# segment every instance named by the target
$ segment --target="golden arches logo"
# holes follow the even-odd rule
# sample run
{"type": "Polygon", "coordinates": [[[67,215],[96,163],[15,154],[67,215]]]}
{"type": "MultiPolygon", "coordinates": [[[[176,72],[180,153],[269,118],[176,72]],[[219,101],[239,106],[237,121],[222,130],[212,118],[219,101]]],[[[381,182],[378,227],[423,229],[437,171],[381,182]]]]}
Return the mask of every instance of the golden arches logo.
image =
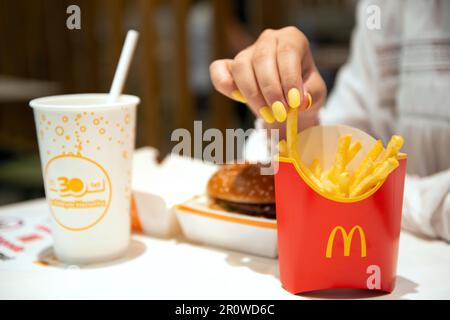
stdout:
{"type": "Polygon", "coordinates": [[[333,245],[335,237],[337,232],[340,231],[343,239],[344,245],[344,256],[350,256],[350,250],[353,236],[356,230],[358,231],[360,236],[361,252],[361,257],[366,257],[366,240],[365,235],[363,229],[358,225],[354,225],[348,234],[345,229],[341,226],[336,226],[331,232],[328,239],[326,251],[326,258],[331,258],[332,256],[333,245]]]}

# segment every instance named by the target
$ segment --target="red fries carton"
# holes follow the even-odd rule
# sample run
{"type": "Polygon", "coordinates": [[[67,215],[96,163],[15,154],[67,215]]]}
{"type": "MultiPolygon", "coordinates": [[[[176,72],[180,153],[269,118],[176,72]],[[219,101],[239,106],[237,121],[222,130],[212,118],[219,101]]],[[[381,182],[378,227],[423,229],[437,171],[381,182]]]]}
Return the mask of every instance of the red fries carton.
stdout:
{"type": "MultiPolygon", "coordinates": [[[[291,159],[279,157],[278,168],[275,179],[280,279],[284,288],[293,294],[321,289],[340,288],[355,288],[377,290],[390,292],[394,289],[397,263],[406,161],[406,155],[399,155],[399,165],[387,178],[368,193],[353,199],[338,199],[315,190],[316,189],[291,159]]],[[[315,159],[320,159],[324,168],[329,168],[333,161],[339,136],[352,133],[353,141],[360,140],[363,148],[348,166],[353,171],[376,140],[360,130],[344,126],[319,126],[305,130],[298,135],[298,150],[301,161],[308,166],[315,159]]]]}

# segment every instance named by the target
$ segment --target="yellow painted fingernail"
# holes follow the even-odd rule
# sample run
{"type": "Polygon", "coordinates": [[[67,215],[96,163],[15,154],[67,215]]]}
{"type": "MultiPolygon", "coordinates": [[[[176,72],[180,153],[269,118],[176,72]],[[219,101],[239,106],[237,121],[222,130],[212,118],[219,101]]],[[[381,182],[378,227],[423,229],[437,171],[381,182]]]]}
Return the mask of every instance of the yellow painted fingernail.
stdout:
{"type": "Polygon", "coordinates": [[[242,103],[246,103],[246,101],[244,97],[240,91],[239,90],[235,90],[233,91],[232,91],[231,95],[233,98],[233,99],[242,103]]]}
{"type": "Polygon", "coordinates": [[[301,96],[299,90],[296,88],[291,88],[288,92],[288,103],[291,108],[297,108],[300,106],[301,102],[301,96]]]}
{"type": "Polygon", "coordinates": [[[305,110],[305,111],[311,108],[312,104],[312,97],[310,93],[308,93],[307,96],[308,101],[308,105],[306,109],[305,110]]]}
{"type": "Polygon", "coordinates": [[[275,119],[269,107],[265,106],[259,109],[259,113],[266,123],[270,124],[274,122],[275,120],[275,119]]]}
{"type": "Polygon", "coordinates": [[[272,111],[275,118],[278,122],[284,122],[286,119],[287,115],[285,107],[282,102],[279,101],[275,101],[272,105],[272,111]]]}

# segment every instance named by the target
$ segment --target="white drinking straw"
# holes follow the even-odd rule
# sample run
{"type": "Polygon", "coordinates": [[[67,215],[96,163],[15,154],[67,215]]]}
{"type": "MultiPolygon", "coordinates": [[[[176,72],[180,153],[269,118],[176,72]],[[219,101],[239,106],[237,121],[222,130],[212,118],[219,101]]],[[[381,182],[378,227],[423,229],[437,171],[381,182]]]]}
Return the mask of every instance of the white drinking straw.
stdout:
{"type": "Polygon", "coordinates": [[[109,94],[108,99],[109,102],[112,102],[116,101],[122,92],[123,88],[128,72],[129,68],[137,42],[139,34],[136,30],[129,30],[126,37],[115,73],[114,77],[109,94]]]}

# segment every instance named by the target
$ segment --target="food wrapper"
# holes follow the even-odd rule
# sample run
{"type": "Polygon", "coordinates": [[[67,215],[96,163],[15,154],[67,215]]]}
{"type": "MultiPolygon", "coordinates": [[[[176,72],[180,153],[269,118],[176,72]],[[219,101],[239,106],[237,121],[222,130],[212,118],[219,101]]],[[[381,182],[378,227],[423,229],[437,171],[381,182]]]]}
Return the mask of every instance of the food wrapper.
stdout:
{"type": "Polygon", "coordinates": [[[195,195],[203,192],[206,184],[212,173],[216,170],[216,166],[198,160],[180,156],[174,154],[166,156],[160,165],[157,161],[158,154],[156,150],[152,148],[144,148],[135,152],[133,160],[132,201],[130,213],[133,231],[142,233],[148,235],[163,238],[169,238],[177,236],[180,232],[180,226],[173,210],[174,206],[191,198],[195,195]],[[160,183],[165,180],[168,183],[160,183]]]}
{"type": "MultiPolygon", "coordinates": [[[[398,156],[399,165],[387,178],[365,194],[353,199],[336,198],[328,194],[323,194],[315,188],[290,158],[279,157],[277,161],[279,166],[275,178],[280,279],[284,288],[294,294],[321,289],[342,288],[354,288],[376,290],[390,292],[394,290],[397,262],[402,209],[403,193],[407,159],[405,153],[398,156]]],[[[314,159],[319,159],[324,168],[329,168],[333,162],[339,137],[345,134],[351,134],[354,141],[359,140],[362,144],[362,149],[348,166],[352,172],[376,141],[372,136],[349,126],[313,126],[298,134],[298,149],[300,160],[309,166],[314,159]]]]}

